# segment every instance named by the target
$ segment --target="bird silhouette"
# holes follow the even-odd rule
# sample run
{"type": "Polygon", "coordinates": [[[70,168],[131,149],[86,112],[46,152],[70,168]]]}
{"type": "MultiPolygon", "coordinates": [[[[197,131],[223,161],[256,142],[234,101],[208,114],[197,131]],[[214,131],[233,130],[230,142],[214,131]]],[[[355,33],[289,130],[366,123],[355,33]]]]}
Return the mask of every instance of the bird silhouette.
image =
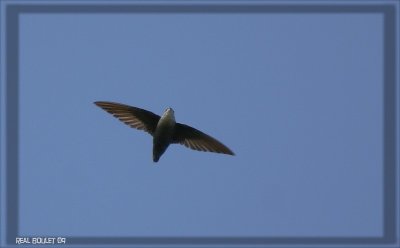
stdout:
{"type": "Polygon", "coordinates": [[[161,117],[158,115],[143,109],[118,103],[102,101],[96,101],[95,104],[129,126],[146,132],[153,136],[153,161],[158,162],[163,153],[164,153],[170,144],[181,144],[194,150],[221,153],[231,155],[235,154],[226,146],[214,138],[194,128],[184,124],[178,123],[175,120],[174,110],[171,108],[167,108],[161,117]]]}

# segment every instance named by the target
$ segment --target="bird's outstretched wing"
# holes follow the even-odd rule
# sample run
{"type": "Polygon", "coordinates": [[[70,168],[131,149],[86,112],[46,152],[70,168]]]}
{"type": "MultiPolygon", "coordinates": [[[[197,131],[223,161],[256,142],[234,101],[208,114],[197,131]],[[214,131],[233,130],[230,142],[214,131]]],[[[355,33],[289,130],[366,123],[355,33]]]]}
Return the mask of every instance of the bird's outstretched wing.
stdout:
{"type": "Polygon", "coordinates": [[[175,130],[172,141],[174,143],[179,143],[185,146],[194,150],[228,154],[231,155],[235,155],[230,149],[220,142],[214,138],[196,129],[184,124],[176,123],[175,130]]]}
{"type": "Polygon", "coordinates": [[[143,130],[147,132],[152,135],[153,135],[157,126],[160,116],[157,115],[149,111],[127,105],[117,103],[100,101],[95,102],[95,104],[103,109],[126,124],[130,126],[139,130],[143,130]]]}

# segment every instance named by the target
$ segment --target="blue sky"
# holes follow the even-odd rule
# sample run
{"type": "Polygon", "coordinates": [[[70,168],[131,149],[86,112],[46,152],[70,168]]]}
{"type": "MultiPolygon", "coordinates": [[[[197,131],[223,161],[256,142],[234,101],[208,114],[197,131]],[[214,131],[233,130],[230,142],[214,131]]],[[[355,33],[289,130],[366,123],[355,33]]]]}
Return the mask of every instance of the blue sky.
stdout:
{"type": "Polygon", "coordinates": [[[24,14],[20,20],[20,225],[20,235],[103,236],[332,236],[380,236],[382,232],[382,111],[383,107],[382,40],[383,18],[378,14],[72,14],[24,14]],[[174,108],[177,121],[193,126],[219,139],[236,153],[234,157],[210,153],[196,152],[179,145],[172,145],[156,164],[152,162],[152,138],[146,133],[129,128],[93,104],[98,100],[119,102],[146,109],[160,115],[166,107],[174,108]]]}

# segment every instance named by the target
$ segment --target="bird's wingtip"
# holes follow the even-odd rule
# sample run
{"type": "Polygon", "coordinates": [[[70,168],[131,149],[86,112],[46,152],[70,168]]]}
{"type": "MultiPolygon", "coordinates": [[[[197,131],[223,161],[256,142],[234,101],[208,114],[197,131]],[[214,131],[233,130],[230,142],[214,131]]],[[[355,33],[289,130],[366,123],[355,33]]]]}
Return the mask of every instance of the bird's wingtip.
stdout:
{"type": "Polygon", "coordinates": [[[103,101],[94,101],[93,103],[97,106],[102,108],[103,106],[107,105],[107,102],[103,101]]]}

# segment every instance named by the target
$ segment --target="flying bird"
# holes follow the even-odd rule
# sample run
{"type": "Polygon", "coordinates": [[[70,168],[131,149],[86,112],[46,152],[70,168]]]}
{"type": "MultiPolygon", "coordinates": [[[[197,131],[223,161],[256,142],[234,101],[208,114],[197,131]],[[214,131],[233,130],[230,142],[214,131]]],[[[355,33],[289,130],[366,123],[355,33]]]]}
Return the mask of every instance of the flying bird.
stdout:
{"type": "Polygon", "coordinates": [[[226,146],[214,138],[194,128],[184,124],[178,123],[175,120],[174,110],[171,108],[167,108],[161,117],[158,115],[143,109],[118,103],[102,101],[95,102],[95,104],[129,126],[146,132],[153,136],[153,161],[158,162],[161,156],[166,150],[170,144],[181,144],[196,151],[204,151],[234,155],[234,153],[226,146]]]}

